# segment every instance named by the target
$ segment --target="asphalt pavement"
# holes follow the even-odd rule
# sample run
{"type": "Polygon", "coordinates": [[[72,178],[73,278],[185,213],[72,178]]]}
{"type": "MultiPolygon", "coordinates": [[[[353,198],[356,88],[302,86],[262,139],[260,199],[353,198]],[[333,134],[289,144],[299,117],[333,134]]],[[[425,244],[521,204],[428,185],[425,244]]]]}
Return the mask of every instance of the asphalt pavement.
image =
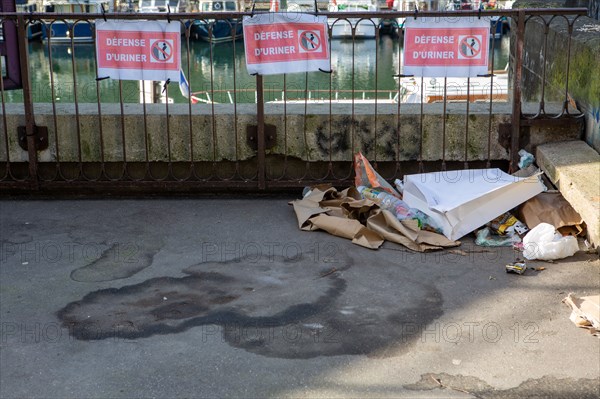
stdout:
{"type": "Polygon", "coordinates": [[[0,200],[0,398],[163,398],[253,397],[316,398],[356,397],[465,398],[545,397],[596,398],[600,396],[600,340],[569,321],[570,309],[560,301],[571,292],[582,297],[600,292],[600,263],[597,253],[580,252],[570,258],[552,263],[533,261],[525,275],[506,274],[504,266],[516,258],[512,248],[493,249],[475,246],[471,237],[463,238],[460,248],[423,254],[411,252],[396,244],[386,243],[378,250],[369,250],[323,232],[300,232],[292,209],[284,198],[213,199],[71,200],[0,200]]]}

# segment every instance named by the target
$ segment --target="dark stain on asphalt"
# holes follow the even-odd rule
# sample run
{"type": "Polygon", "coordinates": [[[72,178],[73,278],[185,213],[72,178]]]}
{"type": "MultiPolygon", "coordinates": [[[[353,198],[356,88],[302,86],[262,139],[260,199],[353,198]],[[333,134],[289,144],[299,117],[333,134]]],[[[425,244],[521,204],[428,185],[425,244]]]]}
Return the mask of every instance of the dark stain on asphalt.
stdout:
{"type": "Polygon", "coordinates": [[[403,292],[402,299],[395,295],[344,295],[348,285],[343,274],[351,272],[352,259],[341,253],[335,263],[319,263],[306,253],[292,259],[274,256],[267,261],[243,258],[222,262],[203,262],[184,269],[185,277],[155,277],[138,284],[100,290],[87,294],[80,300],[70,303],[56,314],[74,337],[81,340],[98,340],[112,338],[135,339],[161,334],[174,334],[198,327],[202,341],[208,342],[216,336],[233,346],[263,356],[285,358],[307,358],[338,355],[366,355],[374,357],[394,356],[418,337],[419,330],[402,328],[409,324],[421,325],[429,323],[442,315],[443,298],[433,286],[415,281],[407,292],[403,292]]]}
{"type": "Polygon", "coordinates": [[[414,384],[404,385],[405,389],[416,391],[428,391],[436,389],[454,391],[469,394],[477,398],[488,399],[505,399],[536,398],[543,399],[552,397],[588,399],[597,399],[600,395],[600,386],[597,379],[586,379],[558,378],[550,376],[546,376],[536,379],[529,379],[524,381],[516,387],[502,390],[493,387],[477,377],[458,375],[428,373],[421,376],[420,380],[414,384]]]}
{"type": "Polygon", "coordinates": [[[122,244],[118,243],[110,246],[100,254],[99,258],[86,265],[72,271],[70,276],[72,280],[80,282],[95,282],[110,281],[127,278],[152,265],[154,257],[159,251],[162,244],[156,240],[146,239],[143,245],[132,243],[122,244]]]}

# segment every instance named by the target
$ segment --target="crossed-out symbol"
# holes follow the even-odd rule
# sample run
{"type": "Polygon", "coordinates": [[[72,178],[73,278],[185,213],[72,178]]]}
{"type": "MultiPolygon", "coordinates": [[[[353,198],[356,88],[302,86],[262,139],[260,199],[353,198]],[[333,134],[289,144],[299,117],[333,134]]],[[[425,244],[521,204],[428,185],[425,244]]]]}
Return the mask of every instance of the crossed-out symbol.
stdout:
{"type": "Polygon", "coordinates": [[[168,41],[161,40],[157,40],[152,44],[151,48],[152,62],[169,62],[173,54],[172,44],[168,41]]]}
{"type": "Polygon", "coordinates": [[[300,43],[301,49],[305,52],[310,52],[319,50],[321,44],[320,40],[320,36],[318,32],[310,31],[303,31],[300,35],[300,43]]]}
{"type": "Polygon", "coordinates": [[[461,55],[465,58],[471,59],[475,58],[479,58],[481,50],[481,42],[479,37],[473,36],[467,36],[463,37],[459,44],[459,50],[461,55]]]}

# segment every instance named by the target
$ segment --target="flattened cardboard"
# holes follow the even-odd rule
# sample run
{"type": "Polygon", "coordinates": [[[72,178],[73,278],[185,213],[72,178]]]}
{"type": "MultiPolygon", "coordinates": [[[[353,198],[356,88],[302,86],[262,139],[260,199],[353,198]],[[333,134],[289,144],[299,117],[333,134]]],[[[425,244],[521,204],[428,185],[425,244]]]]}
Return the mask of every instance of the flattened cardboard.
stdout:
{"type": "Polygon", "coordinates": [[[419,229],[417,220],[406,220],[400,221],[390,212],[386,210],[382,210],[368,219],[367,223],[367,227],[381,235],[385,239],[402,245],[414,251],[423,252],[434,250],[438,250],[447,247],[452,247],[460,245],[460,242],[447,240],[447,238],[439,234],[419,229]]]}
{"type": "Polygon", "coordinates": [[[320,214],[311,219],[312,224],[320,229],[324,230],[333,235],[353,240],[352,241],[357,244],[372,249],[376,249],[380,247],[384,241],[381,236],[374,232],[369,230],[357,220],[320,214]]]}
{"type": "Polygon", "coordinates": [[[600,335],[600,295],[582,297],[578,297],[572,294],[570,294],[562,301],[572,308],[572,312],[570,316],[570,320],[579,327],[589,329],[593,335],[600,335]]]}
{"type": "Polygon", "coordinates": [[[416,220],[407,220],[399,221],[390,211],[382,211],[376,203],[367,199],[362,199],[356,188],[352,187],[341,192],[337,192],[334,188],[327,188],[324,192],[315,187],[305,198],[291,202],[294,208],[300,229],[307,231],[322,229],[334,235],[352,240],[353,243],[372,249],[377,249],[382,245],[385,239],[401,244],[414,251],[427,251],[460,245],[459,242],[452,241],[439,234],[427,231],[420,230],[416,220]]]}

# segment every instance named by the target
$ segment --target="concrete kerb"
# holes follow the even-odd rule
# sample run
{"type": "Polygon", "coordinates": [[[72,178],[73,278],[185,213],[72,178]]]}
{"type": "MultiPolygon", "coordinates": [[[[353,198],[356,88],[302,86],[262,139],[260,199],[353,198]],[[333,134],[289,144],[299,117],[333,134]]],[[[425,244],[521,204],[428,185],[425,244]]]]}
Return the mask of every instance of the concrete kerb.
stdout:
{"type": "Polygon", "coordinates": [[[536,155],[537,163],[559,189],[565,198],[582,217],[586,223],[588,230],[588,236],[590,240],[596,247],[600,245],[600,155],[592,148],[583,141],[568,141],[541,145],[537,147],[536,155]]]}

